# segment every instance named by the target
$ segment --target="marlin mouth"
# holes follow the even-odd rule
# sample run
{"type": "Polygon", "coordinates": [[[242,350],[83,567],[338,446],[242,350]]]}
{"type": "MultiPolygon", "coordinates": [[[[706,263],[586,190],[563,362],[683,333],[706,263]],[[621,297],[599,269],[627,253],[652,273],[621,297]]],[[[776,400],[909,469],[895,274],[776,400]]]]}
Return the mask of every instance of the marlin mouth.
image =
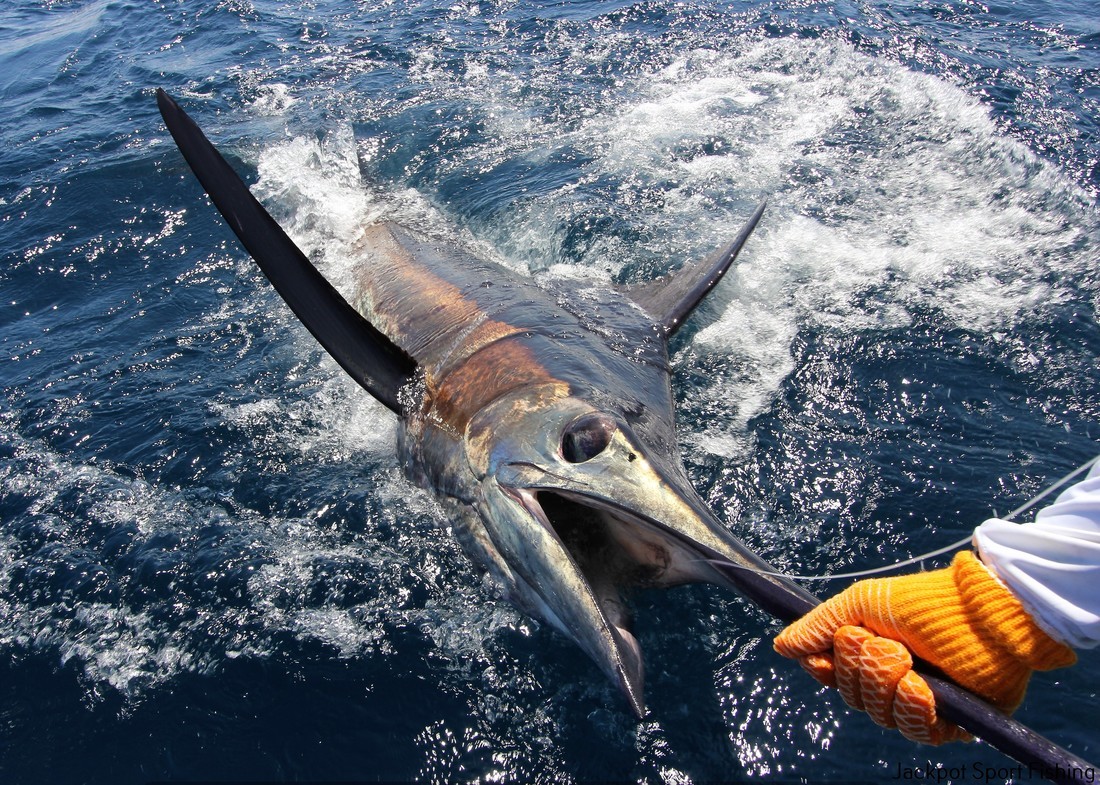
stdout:
{"type": "Polygon", "coordinates": [[[580,494],[542,490],[535,497],[548,522],[590,584],[597,587],[609,581],[620,589],[666,587],[695,582],[723,582],[708,566],[716,555],[707,553],[702,545],[684,539],[676,533],[644,517],[580,494]]]}
{"type": "Polygon", "coordinates": [[[513,489],[509,491],[561,546],[558,571],[573,574],[577,580],[573,585],[591,598],[588,612],[549,619],[584,646],[620,685],[639,717],[645,714],[643,699],[644,666],[641,649],[632,629],[633,615],[630,601],[633,590],[695,582],[724,583],[712,568],[710,550],[657,523],[605,500],[575,492],[540,489],[513,489]]]}
{"type": "Polygon", "coordinates": [[[550,524],[590,583],[598,583],[609,577],[619,586],[659,586],[659,579],[671,559],[666,548],[654,547],[649,549],[648,558],[641,562],[630,555],[623,541],[626,529],[634,529],[643,524],[639,521],[628,521],[608,511],[552,491],[542,491],[535,496],[550,524]]]}
{"type": "Polygon", "coordinates": [[[637,560],[624,544],[626,530],[636,527],[610,512],[582,502],[557,492],[541,491],[535,497],[547,520],[590,587],[600,608],[613,626],[637,645],[631,630],[633,618],[628,601],[629,590],[636,588],[659,585],[659,578],[668,562],[668,550],[652,548],[652,558],[643,561],[637,560]]]}
{"type": "Polygon", "coordinates": [[[584,578],[609,620],[626,631],[630,620],[626,596],[630,589],[671,585],[662,578],[672,560],[670,549],[659,541],[661,536],[654,525],[599,504],[582,495],[540,489],[536,490],[513,490],[511,494],[556,537],[584,578]]]}

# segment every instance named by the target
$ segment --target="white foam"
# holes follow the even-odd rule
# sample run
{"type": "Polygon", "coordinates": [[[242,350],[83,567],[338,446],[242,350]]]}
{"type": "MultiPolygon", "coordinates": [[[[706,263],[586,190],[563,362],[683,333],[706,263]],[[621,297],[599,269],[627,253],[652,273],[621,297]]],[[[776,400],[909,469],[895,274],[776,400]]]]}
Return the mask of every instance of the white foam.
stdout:
{"type": "Polygon", "coordinates": [[[253,189],[254,194],[276,212],[281,224],[308,257],[320,267],[339,267],[339,260],[347,260],[351,246],[357,238],[363,226],[378,219],[383,208],[364,186],[359,170],[356,146],[352,129],[345,125],[331,130],[322,137],[297,137],[263,150],[257,165],[259,178],[253,189]]]}
{"type": "MultiPolygon", "coordinates": [[[[341,126],[320,138],[297,137],[264,150],[258,163],[259,179],[252,191],[273,210],[292,239],[337,288],[349,295],[357,259],[355,245],[364,227],[381,219],[389,206],[365,186],[360,175],[356,143],[350,126],[341,126]]],[[[330,427],[293,441],[303,450],[365,450],[376,456],[393,455],[396,442],[396,422],[390,413],[347,378],[327,355],[319,354],[314,339],[294,331],[303,342],[301,351],[320,358],[326,369],[319,393],[305,399],[279,403],[280,408],[297,409],[290,415],[328,422],[330,427]]],[[[284,319],[292,320],[285,308],[279,310],[284,319]]],[[[306,367],[303,371],[316,378],[316,372],[306,367]]]]}
{"type": "Polygon", "coordinates": [[[288,85],[279,83],[257,85],[254,91],[254,96],[248,107],[254,112],[261,115],[274,116],[285,114],[297,100],[291,93],[288,85]]]}
{"type": "Polygon", "coordinates": [[[702,391],[703,403],[729,430],[696,435],[697,446],[725,456],[740,453],[750,442],[743,438],[751,418],[768,407],[793,365],[789,347],[800,329],[812,326],[844,331],[902,328],[918,313],[933,313],[942,324],[986,332],[1005,329],[1066,297],[1094,252],[1099,217],[1087,196],[1063,174],[999,131],[984,105],[948,81],[859,53],[849,44],[830,40],[764,39],[731,51],[695,50],[608,93],[617,103],[540,126],[538,105],[524,106],[507,84],[488,87],[478,96],[495,138],[471,155],[486,172],[505,160],[547,158],[560,149],[585,162],[571,182],[521,202],[490,230],[499,246],[541,268],[537,257],[557,258],[568,267],[557,275],[574,278],[577,264],[613,277],[635,258],[652,258],[665,268],[706,253],[733,236],[758,199],[769,198],[769,209],[719,298],[728,300],[723,313],[694,337],[694,351],[741,357],[741,372],[702,391]],[[643,239],[634,246],[597,235],[579,261],[561,257],[564,227],[587,214],[610,215],[617,224],[637,227],[643,239]]]}

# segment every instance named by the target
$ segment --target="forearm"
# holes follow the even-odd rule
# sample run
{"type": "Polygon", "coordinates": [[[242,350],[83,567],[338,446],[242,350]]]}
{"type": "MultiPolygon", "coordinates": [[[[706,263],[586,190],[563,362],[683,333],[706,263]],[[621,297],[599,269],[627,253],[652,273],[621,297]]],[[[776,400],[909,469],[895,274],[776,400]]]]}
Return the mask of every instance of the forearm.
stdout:
{"type": "Polygon", "coordinates": [[[1086,479],[1061,494],[1054,503],[1043,509],[1032,523],[1016,524],[997,519],[989,519],[975,530],[974,543],[983,562],[1015,594],[1041,627],[1053,637],[1075,648],[1091,648],[1100,644],[1100,467],[1099,463],[1086,479]]]}

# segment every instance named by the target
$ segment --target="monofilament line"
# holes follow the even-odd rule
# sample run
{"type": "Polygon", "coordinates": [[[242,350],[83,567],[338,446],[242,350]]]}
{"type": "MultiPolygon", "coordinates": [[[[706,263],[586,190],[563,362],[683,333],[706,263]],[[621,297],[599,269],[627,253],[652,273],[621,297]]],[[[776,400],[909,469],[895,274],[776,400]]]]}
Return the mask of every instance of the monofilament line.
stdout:
{"type": "MultiPolygon", "coordinates": [[[[797,580],[810,580],[825,581],[865,577],[888,572],[954,551],[966,546],[972,541],[972,534],[949,545],[895,563],[853,572],[823,575],[793,575],[777,571],[767,571],[720,560],[707,560],[708,562],[750,570],[761,574],[797,580]]],[[[1088,470],[1100,460],[1100,456],[1096,456],[1081,465],[1068,474],[1051,484],[1031,499],[1005,516],[1003,520],[1012,521],[1081,474],[1088,470]]]]}

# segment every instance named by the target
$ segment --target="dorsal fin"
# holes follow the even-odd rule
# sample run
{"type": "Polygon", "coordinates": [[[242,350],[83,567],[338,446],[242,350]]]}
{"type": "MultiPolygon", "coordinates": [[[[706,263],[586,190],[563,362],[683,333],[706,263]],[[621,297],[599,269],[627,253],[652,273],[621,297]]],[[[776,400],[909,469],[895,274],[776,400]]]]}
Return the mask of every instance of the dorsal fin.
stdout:
{"type": "Polygon", "coordinates": [[[730,244],[711,256],[683,267],[679,270],[651,281],[627,289],[627,295],[637,303],[663,327],[667,336],[673,335],[707,294],[717,285],[733,262],[759,221],[766,207],[766,202],[762,202],[745,224],[738,235],[730,244]]]}
{"type": "Polygon", "coordinates": [[[251,256],[302,323],[351,377],[391,410],[401,414],[398,392],[414,375],[417,365],[405,352],[359,314],[321,274],[251,193],[246,185],[193,121],[164,90],[157,89],[158,107],[168,128],[188,163],[215,205],[251,256]]]}

